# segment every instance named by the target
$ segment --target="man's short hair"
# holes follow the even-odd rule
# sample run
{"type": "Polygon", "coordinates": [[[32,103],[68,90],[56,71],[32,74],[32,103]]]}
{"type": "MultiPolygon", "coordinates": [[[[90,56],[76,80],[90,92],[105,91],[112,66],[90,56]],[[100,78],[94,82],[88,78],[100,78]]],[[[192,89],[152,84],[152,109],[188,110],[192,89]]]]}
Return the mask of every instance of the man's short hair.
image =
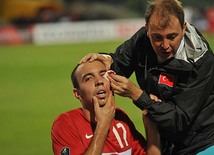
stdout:
{"type": "Polygon", "coordinates": [[[73,70],[71,74],[71,80],[74,88],[79,88],[79,84],[77,80],[76,71],[80,65],[81,64],[77,64],[73,70]]]}
{"type": "Polygon", "coordinates": [[[181,27],[183,27],[184,23],[184,12],[183,7],[180,1],[178,0],[150,0],[146,10],[145,13],[145,17],[146,23],[149,23],[150,18],[153,13],[157,13],[157,15],[164,21],[162,22],[166,21],[165,22],[164,26],[166,26],[167,23],[168,25],[169,20],[168,20],[170,15],[173,15],[177,17],[180,23],[181,27]]]}

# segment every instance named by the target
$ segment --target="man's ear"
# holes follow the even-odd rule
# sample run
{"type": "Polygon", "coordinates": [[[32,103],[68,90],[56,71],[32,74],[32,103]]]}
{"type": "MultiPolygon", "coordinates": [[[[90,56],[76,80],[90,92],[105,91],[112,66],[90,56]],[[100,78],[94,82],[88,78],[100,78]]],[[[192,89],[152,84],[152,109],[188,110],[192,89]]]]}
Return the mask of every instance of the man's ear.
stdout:
{"type": "Polygon", "coordinates": [[[185,20],[183,27],[183,34],[185,34],[187,24],[185,20]]]}
{"type": "Polygon", "coordinates": [[[74,88],[73,91],[74,95],[77,99],[82,100],[82,98],[78,89],[76,88],[74,88]]]}
{"type": "Polygon", "coordinates": [[[146,23],[145,26],[147,34],[147,38],[148,36],[148,23],[146,23]]]}

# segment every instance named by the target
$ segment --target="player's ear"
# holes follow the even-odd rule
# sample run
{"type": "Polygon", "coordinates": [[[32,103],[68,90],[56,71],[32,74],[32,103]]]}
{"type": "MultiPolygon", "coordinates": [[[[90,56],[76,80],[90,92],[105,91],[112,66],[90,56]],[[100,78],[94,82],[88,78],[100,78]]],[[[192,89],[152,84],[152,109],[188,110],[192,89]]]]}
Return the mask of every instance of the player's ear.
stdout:
{"type": "Polygon", "coordinates": [[[77,88],[74,88],[73,91],[75,97],[80,100],[82,99],[79,91],[77,88]]]}

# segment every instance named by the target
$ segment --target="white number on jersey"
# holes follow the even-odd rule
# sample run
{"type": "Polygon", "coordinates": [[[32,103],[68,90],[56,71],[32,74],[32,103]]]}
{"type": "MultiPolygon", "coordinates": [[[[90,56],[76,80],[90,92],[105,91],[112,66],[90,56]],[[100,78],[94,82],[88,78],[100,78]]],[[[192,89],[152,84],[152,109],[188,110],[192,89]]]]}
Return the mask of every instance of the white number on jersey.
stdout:
{"type": "Polygon", "coordinates": [[[121,138],[123,138],[124,141],[126,146],[128,146],[127,137],[127,132],[124,126],[122,125],[124,124],[118,123],[116,125],[117,129],[115,127],[113,125],[113,132],[121,148],[125,147],[124,146],[124,144],[122,142],[121,138]],[[120,128],[121,128],[123,132],[123,137],[121,137],[120,136],[117,130],[120,128]]]}

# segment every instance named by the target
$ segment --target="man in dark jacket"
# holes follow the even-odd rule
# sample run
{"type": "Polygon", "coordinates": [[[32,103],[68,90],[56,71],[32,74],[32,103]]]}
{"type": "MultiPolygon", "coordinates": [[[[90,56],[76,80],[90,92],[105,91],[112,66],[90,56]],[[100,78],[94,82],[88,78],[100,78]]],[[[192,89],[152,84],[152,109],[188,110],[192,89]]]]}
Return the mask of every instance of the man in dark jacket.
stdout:
{"type": "Polygon", "coordinates": [[[113,91],[117,94],[128,97],[141,109],[147,109],[149,117],[158,125],[160,134],[163,140],[162,142],[164,154],[182,155],[197,154],[197,155],[208,154],[210,150],[214,155],[214,55],[209,45],[203,36],[199,33],[197,29],[184,20],[184,12],[181,3],[177,0],[154,0],[148,6],[145,14],[146,26],[142,28],[128,40],[117,48],[115,53],[107,55],[105,54],[90,54],[83,58],[81,62],[88,61],[92,61],[95,59],[100,59],[105,63],[107,68],[113,69],[118,75],[109,75],[113,91]],[[140,88],[136,86],[128,79],[134,71],[140,88]],[[151,94],[160,100],[156,103],[150,99],[151,94]]]}

